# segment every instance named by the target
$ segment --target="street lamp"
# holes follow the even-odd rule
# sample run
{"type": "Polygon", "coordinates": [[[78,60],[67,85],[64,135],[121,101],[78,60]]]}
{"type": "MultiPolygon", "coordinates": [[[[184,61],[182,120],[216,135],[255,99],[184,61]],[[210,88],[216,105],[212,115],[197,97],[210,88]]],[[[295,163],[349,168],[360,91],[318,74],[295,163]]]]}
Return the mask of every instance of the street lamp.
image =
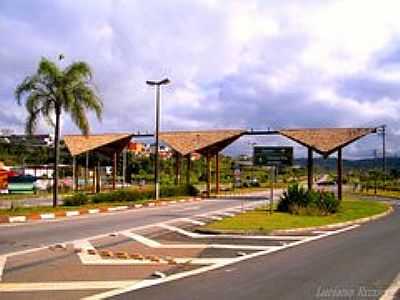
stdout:
{"type": "Polygon", "coordinates": [[[159,198],[159,166],[160,168],[159,161],[159,135],[160,113],[160,86],[162,85],[166,85],[170,83],[170,79],[166,78],[160,81],[146,81],[146,84],[157,87],[156,88],[156,127],[155,140],[156,138],[155,145],[155,159],[154,184],[155,190],[154,199],[157,201],[159,198]]]}

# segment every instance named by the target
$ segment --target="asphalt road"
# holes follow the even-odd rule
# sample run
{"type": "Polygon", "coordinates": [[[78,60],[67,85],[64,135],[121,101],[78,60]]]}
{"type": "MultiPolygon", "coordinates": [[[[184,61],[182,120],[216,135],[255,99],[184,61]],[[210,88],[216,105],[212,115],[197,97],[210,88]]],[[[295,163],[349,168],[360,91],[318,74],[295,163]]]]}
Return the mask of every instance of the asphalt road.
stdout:
{"type": "Polygon", "coordinates": [[[241,200],[206,200],[197,202],[181,203],[174,205],[140,209],[121,212],[93,215],[87,215],[61,220],[37,222],[15,225],[0,225],[0,254],[4,254],[12,252],[34,248],[50,244],[89,237],[110,232],[123,230],[170,220],[177,218],[182,218],[235,206],[241,205],[241,200]]]}
{"type": "Polygon", "coordinates": [[[316,299],[379,299],[380,294],[389,286],[400,270],[400,212],[397,208],[394,213],[387,217],[361,226],[353,230],[340,234],[264,256],[252,259],[224,268],[152,287],[131,292],[114,297],[113,299],[163,299],[167,300],[196,299],[316,299]]]}

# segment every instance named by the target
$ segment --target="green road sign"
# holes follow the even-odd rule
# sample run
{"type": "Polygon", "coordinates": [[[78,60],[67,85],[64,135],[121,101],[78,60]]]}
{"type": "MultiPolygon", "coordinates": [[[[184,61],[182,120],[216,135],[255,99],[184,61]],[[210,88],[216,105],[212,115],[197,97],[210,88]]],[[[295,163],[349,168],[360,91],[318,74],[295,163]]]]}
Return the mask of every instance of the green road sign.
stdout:
{"type": "Polygon", "coordinates": [[[280,166],[278,167],[291,166],[293,163],[293,147],[281,146],[254,146],[253,161],[254,165],[259,166],[280,166]]]}

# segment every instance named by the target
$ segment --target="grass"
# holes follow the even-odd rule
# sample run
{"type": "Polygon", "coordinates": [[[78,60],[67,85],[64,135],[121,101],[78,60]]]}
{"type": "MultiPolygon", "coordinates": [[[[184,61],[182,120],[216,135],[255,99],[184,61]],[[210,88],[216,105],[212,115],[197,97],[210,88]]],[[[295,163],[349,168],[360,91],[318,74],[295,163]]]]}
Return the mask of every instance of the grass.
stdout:
{"type": "Polygon", "coordinates": [[[271,215],[264,209],[255,210],[238,215],[234,217],[228,218],[208,224],[203,229],[234,231],[263,232],[267,233],[276,230],[301,228],[310,227],[314,227],[344,222],[371,216],[385,212],[389,208],[388,204],[380,202],[355,200],[351,198],[344,200],[338,213],[326,216],[306,216],[292,215],[288,213],[275,212],[271,215]]]}
{"type": "Polygon", "coordinates": [[[396,199],[400,199],[400,191],[379,190],[378,189],[376,195],[374,191],[375,190],[369,190],[368,192],[364,191],[365,192],[360,192],[354,193],[358,195],[373,196],[379,196],[392,198],[396,199]]]}

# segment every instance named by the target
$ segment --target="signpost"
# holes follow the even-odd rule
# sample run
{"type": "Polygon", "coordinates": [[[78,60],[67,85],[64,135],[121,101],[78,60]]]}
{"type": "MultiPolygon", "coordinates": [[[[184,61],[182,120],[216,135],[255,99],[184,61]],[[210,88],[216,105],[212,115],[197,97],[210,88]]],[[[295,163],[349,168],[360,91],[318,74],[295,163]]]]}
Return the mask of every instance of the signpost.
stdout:
{"type": "Polygon", "coordinates": [[[270,167],[271,188],[270,189],[270,207],[269,211],[271,215],[273,210],[274,187],[274,183],[276,178],[277,169],[282,167],[291,166],[293,163],[293,147],[282,146],[254,146],[253,151],[253,164],[257,166],[266,166],[270,167]]]}

